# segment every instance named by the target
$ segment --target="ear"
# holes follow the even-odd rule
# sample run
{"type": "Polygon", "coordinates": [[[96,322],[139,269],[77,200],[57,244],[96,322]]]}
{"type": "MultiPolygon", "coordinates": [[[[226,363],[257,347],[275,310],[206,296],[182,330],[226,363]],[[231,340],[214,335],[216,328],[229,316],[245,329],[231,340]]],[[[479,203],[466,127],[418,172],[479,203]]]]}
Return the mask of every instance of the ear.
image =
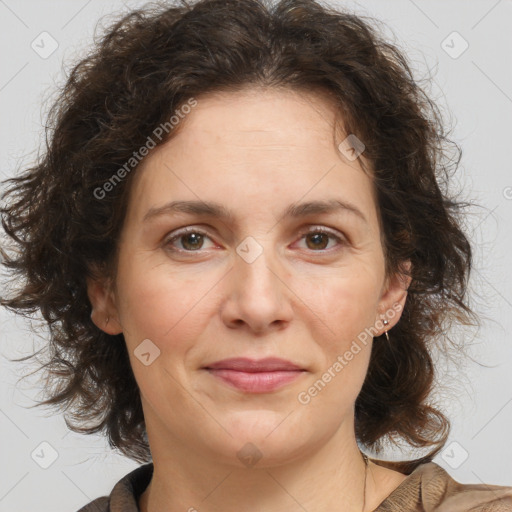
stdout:
{"type": "Polygon", "coordinates": [[[123,330],[119,320],[114,293],[111,289],[111,280],[104,277],[86,277],[87,289],[87,293],[92,307],[91,318],[94,324],[100,329],[108,334],[113,335],[120,334],[123,330]]]}
{"type": "Polygon", "coordinates": [[[387,277],[380,300],[375,320],[375,325],[381,325],[385,318],[389,323],[383,330],[381,334],[389,330],[397,324],[404,308],[407,296],[407,291],[412,279],[411,275],[411,262],[408,260],[401,265],[401,270],[393,275],[387,277]]]}

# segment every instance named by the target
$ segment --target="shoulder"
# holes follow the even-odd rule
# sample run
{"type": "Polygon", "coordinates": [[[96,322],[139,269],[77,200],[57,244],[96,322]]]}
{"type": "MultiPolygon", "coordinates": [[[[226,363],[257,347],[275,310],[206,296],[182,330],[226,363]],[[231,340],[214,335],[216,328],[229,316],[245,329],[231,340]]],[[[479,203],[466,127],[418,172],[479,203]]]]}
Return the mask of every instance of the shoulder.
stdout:
{"type": "Polygon", "coordinates": [[[94,500],[88,504],[81,508],[80,508],[78,512],[109,512],[109,497],[101,497],[94,500]]]}
{"type": "Polygon", "coordinates": [[[432,461],[419,466],[406,477],[402,482],[380,505],[374,512],[389,512],[397,510],[404,512],[494,512],[512,512],[512,487],[487,484],[462,484],[453,479],[445,469],[432,461]]]}
{"type": "Polygon", "coordinates": [[[153,471],[153,464],[149,463],[137,468],[125,476],[115,484],[110,495],[97,498],[88,504],[81,508],[78,512],[139,512],[138,503],[138,499],[149,483],[151,479],[153,471]]]}

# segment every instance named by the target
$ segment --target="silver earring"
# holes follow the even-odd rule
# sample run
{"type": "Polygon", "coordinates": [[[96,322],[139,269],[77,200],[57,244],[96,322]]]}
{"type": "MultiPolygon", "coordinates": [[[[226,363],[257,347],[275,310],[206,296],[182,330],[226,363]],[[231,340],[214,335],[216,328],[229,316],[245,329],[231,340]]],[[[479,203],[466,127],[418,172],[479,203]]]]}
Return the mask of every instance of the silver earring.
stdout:
{"type": "MultiPolygon", "coordinates": [[[[389,321],[386,319],[384,319],[383,322],[384,326],[385,326],[389,325],[389,321]]],[[[389,337],[388,332],[386,329],[385,334],[386,338],[389,343],[389,337]]]]}

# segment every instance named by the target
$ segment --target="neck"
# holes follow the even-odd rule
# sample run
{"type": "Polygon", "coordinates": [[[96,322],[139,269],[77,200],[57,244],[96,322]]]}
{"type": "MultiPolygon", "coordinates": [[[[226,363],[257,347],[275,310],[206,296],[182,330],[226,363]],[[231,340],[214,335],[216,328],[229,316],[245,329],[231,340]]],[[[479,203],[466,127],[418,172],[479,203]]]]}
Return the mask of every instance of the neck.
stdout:
{"type": "MultiPolygon", "coordinates": [[[[315,512],[338,509],[350,512],[360,512],[364,509],[365,497],[365,481],[366,465],[351,430],[342,426],[335,435],[320,447],[309,447],[308,454],[303,451],[292,460],[280,461],[275,457],[271,462],[264,456],[251,467],[240,467],[239,460],[230,464],[213,457],[187,448],[186,443],[170,441],[147,430],[153,456],[154,469],[152,481],[141,497],[139,505],[141,512],[176,512],[180,511],[223,512],[232,512],[240,510],[264,510],[268,512],[286,512],[294,508],[315,512]]],[[[369,467],[366,482],[366,504],[373,491],[374,481],[369,467]]]]}

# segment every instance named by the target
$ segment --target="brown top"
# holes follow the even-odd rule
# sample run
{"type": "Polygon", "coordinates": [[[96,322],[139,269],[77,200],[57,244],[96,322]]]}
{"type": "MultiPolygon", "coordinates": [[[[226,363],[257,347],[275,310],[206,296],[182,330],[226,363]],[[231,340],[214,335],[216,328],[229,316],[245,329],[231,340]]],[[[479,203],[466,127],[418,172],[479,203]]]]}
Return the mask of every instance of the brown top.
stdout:
{"type": "MultiPolygon", "coordinates": [[[[415,468],[402,482],[373,512],[512,512],[512,487],[506,486],[479,484],[461,484],[456,481],[440,466],[433,462],[427,462],[415,468]]],[[[121,479],[114,487],[109,497],[100,497],[79,510],[78,512],[140,512],[138,505],[138,499],[150,482],[154,465],[150,463],[139,467],[121,479]]],[[[393,464],[387,462],[383,464],[389,467],[393,464]]],[[[376,463],[380,461],[370,459],[376,463]]]]}

